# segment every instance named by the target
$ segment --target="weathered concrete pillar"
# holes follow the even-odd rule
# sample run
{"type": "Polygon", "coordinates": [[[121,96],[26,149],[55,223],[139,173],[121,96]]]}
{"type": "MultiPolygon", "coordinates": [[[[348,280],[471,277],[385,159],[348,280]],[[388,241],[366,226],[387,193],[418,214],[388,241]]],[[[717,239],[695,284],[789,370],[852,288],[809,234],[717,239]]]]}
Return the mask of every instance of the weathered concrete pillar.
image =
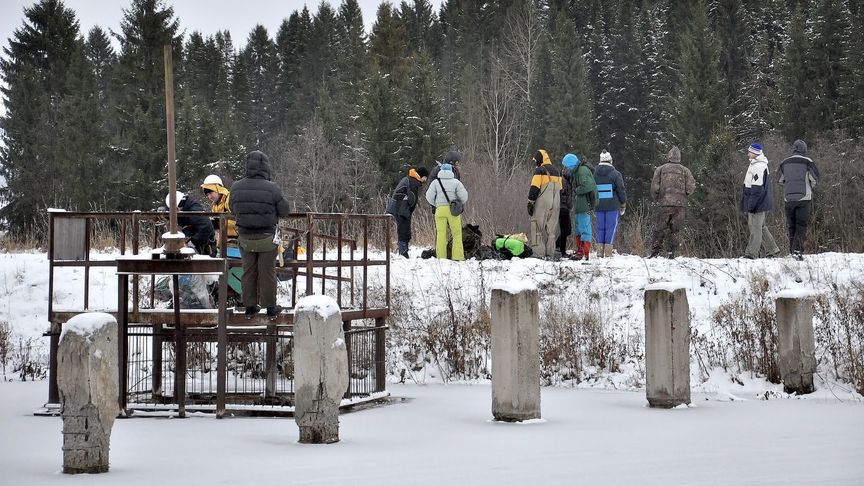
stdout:
{"type": "Polygon", "coordinates": [[[118,334],[117,322],[112,315],[101,313],[90,313],[77,315],[63,325],[59,348],[57,377],[63,424],[63,472],[68,474],[108,472],[109,466],[109,451],[111,430],[115,419],[120,412],[118,404],[118,347],[116,341],[118,334]]]}
{"type": "Polygon", "coordinates": [[[805,394],[814,392],[813,376],[816,370],[815,346],[813,322],[814,306],[814,301],[811,293],[792,290],[787,290],[778,294],[776,301],[776,315],[778,330],[779,368],[785,391],[789,393],[805,394]]]}
{"type": "Polygon", "coordinates": [[[295,309],[294,326],[295,420],[299,428],[301,443],[333,443],[339,441],[339,405],[349,385],[347,350],[340,311],[336,300],[325,296],[309,296],[301,299],[295,309]]]}
{"type": "Polygon", "coordinates": [[[683,404],[689,404],[691,400],[690,389],[690,330],[689,307],[685,288],[673,283],[658,283],[646,287],[644,300],[645,318],[646,393],[650,407],[670,408],[683,404]]]}
{"type": "Polygon", "coordinates": [[[539,293],[535,286],[500,286],[492,289],[491,298],[492,372],[492,414],[496,421],[516,422],[541,418],[539,337],[539,293]]]}

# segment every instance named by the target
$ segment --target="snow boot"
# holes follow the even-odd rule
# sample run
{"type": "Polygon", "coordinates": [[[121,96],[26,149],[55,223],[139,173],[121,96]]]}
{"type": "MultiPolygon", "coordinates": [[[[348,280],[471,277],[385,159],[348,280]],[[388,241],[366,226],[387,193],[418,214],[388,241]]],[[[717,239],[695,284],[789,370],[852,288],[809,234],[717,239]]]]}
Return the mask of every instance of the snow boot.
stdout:
{"type": "Polygon", "coordinates": [[[581,250],[584,256],[584,260],[587,261],[589,260],[590,251],[592,242],[582,242],[582,250],[581,250]]]}
{"type": "Polygon", "coordinates": [[[582,243],[581,236],[574,236],[574,245],[575,253],[571,257],[572,260],[581,260],[583,257],[583,248],[582,243]]]}
{"type": "Polygon", "coordinates": [[[254,306],[246,306],[245,309],[245,313],[244,315],[246,319],[250,320],[257,314],[258,314],[261,308],[257,305],[252,305],[254,306]]]}
{"type": "Polygon", "coordinates": [[[282,311],[282,307],[278,305],[275,305],[277,306],[267,308],[267,316],[269,320],[275,320],[278,316],[281,311],[282,311]]]}

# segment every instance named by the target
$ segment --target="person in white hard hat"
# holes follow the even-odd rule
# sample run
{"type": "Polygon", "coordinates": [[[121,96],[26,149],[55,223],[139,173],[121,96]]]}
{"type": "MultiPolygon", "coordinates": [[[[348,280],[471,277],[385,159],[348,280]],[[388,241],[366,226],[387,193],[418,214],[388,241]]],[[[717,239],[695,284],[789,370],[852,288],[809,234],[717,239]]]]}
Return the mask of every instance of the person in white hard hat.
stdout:
{"type": "MultiPolygon", "coordinates": [[[[178,216],[177,221],[178,226],[187,238],[187,242],[191,244],[200,255],[213,255],[215,248],[215,232],[210,219],[204,216],[178,216]]],[[[177,210],[183,212],[204,212],[204,208],[199,203],[180,191],[176,191],[176,196],[177,210]]],[[[170,194],[165,197],[166,206],[170,206],[170,194]]]]}
{"type": "MultiPolygon", "coordinates": [[[[218,175],[212,174],[206,177],[200,186],[211,205],[210,212],[224,212],[229,214],[227,222],[227,239],[232,240],[237,238],[236,222],[233,216],[230,212],[230,191],[224,186],[221,178],[218,175]]],[[[218,231],[219,227],[219,219],[214,219],[214,226],[218,231]]]]}

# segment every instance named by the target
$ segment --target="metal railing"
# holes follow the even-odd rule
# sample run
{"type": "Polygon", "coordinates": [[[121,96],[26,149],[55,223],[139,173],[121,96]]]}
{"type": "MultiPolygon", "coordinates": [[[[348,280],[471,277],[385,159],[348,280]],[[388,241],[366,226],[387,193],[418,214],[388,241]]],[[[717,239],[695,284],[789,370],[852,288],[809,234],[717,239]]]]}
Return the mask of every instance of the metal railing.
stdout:
{"type": "MultiPolygon", "coordinates": [[[[130,407],[171,407],[179,402],[204,408],[220,402],[231,407],[291,405],[293,397],[293,309],[301,296],[316,293],[332,296],[340,306],[349,354],[350,383],[345,398],[356,398],[385,391],[385,319],[390,313],[390,240],[393,219],[386,215],[318,214],[291,214],[279,223],[289,257],[277,271],[290,288],[291,309],[272,322],[261,316],[249,321],[236,312],[226,311],[227,337],[220,339],[217,327],[220,309],[227,306],[221,301],[211,310],[162,309],[156,304],[156,275],[137,271],[126,275],[132,285],[121,286],[118,301],[128,298],[125,346],[121,346],[121,368],[126,370],[125,380],[121,379],[121,402],[130,407]],[[370,295],[369,269],[384,266],[383,297],[379,291],[370,295]],[[222,372],[217,362],[218,347],[225,346],[226,363],[222,372]],[[218,374],[225,373],[225,395],[218,397],[218,374]],[[371,246],[372,239],[382,240],[383,254],[371,246]],[[176,387],[183,389],[182,396],[174,396],[176,387]],[[178,373],[186,378],[178,384],[175,380],[178,373]],[[186,350],[178,356],[177,348],[186,350]]],[[[140,255],[157,246],[167,212],[99,213],[54,212],[49,214],[49,306],[51,363],[49,367],[49,403],[59,402],[56,385],[57,348],[62,325],[73,316],[90,310],[90,272],[95,267],[117,267],[117,259],[97,260],[90,258],[95,227],[112,234],[121,255],[140,255]],[[56,270],[71,267],[84,268],[83,307],[71,309],[56,309],[54,299],[56,270]]],[[[221,257],[227,256],[227,213],[180,213],[180,216],[205,216],[219,219],[218,241],[221,257]]],[[[240,260],[228,260],[228,266],[240,266],[240,260]]],[[[116,308],[98,310],[121,315],[116,308]]]]}

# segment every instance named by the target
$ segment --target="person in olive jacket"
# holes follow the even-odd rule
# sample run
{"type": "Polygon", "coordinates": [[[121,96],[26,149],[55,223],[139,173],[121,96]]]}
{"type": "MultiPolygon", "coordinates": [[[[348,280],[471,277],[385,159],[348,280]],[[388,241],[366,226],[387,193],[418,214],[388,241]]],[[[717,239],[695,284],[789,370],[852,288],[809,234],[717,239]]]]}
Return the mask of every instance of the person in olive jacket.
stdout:
{"type": "Polygon", "coordinates": [[[575,245],[577,252],[574,259],[579,260],[583,258],[588,261],[592,242],[592,226],[591,215],[597,200],[597,189],[592,169],[585,160],[580,160],[575,154],[566,154],[562,163],[568,165],[576,164],[575,174],[573,178],[574,190],[573,188],[574,200],[573,206],[576,232],[575,239],[575,245]]]}
{"type": "Polygon", "coordinates": [[[242,295],[246,318],[250,319],[261,310],[259,305],[266,307],[267,315],[270,319],[275,319],[281,309],[276,303],[276,288],[275,263],[278,245],[274,241],[276,236],[279,218],[289,215],[290,208],[279,187],[271,181],[271,172],[267,156],[258,150],[248,154],[246,161],[246,177],[235,182],[231,189],[231,210],[235,217],[243,268],[243,276],[241,280],[242,295]]]}
{"type": "Polygon", "coordinates": [[[397,228],[397,242],[399,255],[408,258],[408,246],[412,237],[411,228],[412,215],[417,205],[419,189],[427,179],[429,172],[425,167],[415,168],[410,169],[407,176],[402,178],[394,190],[388,202],[386,212],[394,217],[397,228]]]}
{"type": "Polygon", "coordinates": [[[619,219],[619,215],[623,215],[626,209],[626,192],[623,177],[619,171],[612,165],[612,155],[604,149],[600,155],[600,162],[594,172],[594,176],[597,187],[598,200],[595,212],[597,223],[597,243],[599,247],[598,253],[600,257],[612,256],[615,235],[619,219]]]}

